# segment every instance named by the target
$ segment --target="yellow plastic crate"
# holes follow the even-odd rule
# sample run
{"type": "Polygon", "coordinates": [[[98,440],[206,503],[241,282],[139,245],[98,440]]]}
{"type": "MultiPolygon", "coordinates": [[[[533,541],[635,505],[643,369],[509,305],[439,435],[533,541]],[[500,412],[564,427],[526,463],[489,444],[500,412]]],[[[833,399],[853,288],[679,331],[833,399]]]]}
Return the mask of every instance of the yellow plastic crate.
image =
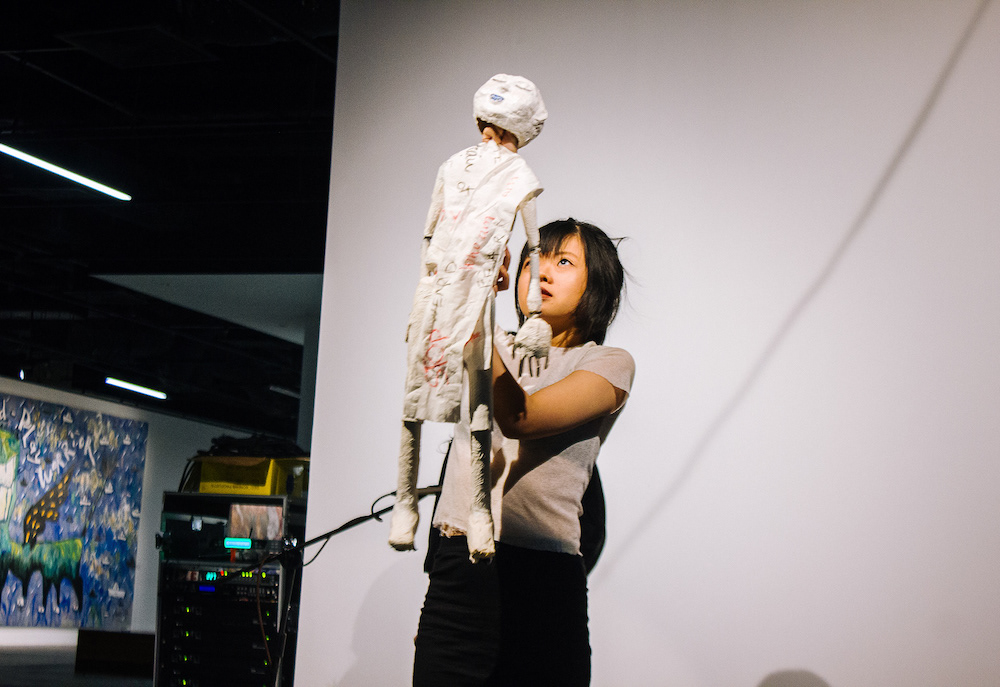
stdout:
{"type": "Polygon", "coordinates": [[[288,493],[288,476],[292,474],[292,492],[288,495],[299,497],[308,489],[308,458],[281,458],[277,459],[254,457],[206,456],[198,459],[200,466],[199,492],[204,493],[247,495],[272,495],[288,493]]]}

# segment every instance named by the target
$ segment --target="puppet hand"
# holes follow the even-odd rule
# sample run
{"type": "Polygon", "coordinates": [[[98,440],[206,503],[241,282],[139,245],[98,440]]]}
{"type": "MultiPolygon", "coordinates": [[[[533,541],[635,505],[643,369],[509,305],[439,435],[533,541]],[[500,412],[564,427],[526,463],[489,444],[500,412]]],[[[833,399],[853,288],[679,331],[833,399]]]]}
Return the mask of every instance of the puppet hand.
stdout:
{"type": "Polygon", "coordinates": [[[389,545],[400,551],[415,550],[414,538],[419,521],[419,513],[414,506],[397,502],[392,512],[390,523],[389,545]]]}
{"type": "Polygon", "coordinates": [[[522,354],[535,358],[547,358],[552,337],[552,331],[550,325],[537,314],[532,314],[521,326],[516,335],[514,342],[514,355],[522,354]]]}
{"type": "Polygon", "coordinates": [[[498,293],[506,290],[510,287],[509,276],[509,268],[511,257],[509,249],[505,249],[505,253],[504,258],[499,268],[497,279],[494,285],[494,293],[498,293]]]}

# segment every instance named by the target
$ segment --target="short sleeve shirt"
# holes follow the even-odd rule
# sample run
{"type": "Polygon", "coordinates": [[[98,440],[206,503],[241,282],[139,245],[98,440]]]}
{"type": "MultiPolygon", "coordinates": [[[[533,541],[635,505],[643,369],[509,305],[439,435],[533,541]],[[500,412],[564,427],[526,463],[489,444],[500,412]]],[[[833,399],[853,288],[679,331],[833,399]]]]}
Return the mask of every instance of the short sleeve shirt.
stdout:
{"type": "MultiPolygon", "coordinates": [[[[496,539],[505,543],[540,550],[579,554],[581,502],[600,449],[623,408],[624,404],[612,413],[555,436],[519,441],[505,438],[494,425],[492,441],[492,480],[491,501],[496,539]]],[[[529,358],[517,363],[511,354],[513,337],[498,330],[495,341],[504,363],[528,394],[560,381],[575,371],[584,370],[597,374],[628,394],[634,378],[634,360],[624,349],[590,343],[571,348],[551,348],[547,365],[529,358]]],[[[461,534],[466,531],[469,505],[472,493],[467,413],[457,426],[434,523],[446,534],[461,534]]]]}

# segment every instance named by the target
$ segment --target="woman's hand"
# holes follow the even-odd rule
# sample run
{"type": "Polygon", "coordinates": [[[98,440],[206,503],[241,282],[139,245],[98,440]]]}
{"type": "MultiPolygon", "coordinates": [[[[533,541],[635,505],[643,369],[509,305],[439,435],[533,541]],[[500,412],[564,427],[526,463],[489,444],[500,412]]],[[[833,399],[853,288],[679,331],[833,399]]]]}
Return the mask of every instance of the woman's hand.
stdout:
{"type": "Polygon", "coordinates": [[[511,259],[511,255],[509,249],[505,248],[505,252],[503,261],[500,267],[496,282],[494,286],[494,292],[497,293],[507,290],[510,286],[509,279],[509,267],[511,259]]]}

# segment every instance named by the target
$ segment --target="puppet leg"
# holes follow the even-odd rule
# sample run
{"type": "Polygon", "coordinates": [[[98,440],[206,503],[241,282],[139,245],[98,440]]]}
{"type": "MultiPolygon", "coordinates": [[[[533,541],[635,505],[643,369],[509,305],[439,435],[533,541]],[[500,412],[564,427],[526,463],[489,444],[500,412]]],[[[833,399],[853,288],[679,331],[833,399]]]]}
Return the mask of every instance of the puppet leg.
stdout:
{"type": "Polygon", "coordinates": [[[491,370],[469,369],[470,416],[470,451],[472,486],[472,500],[470,506],[467,535],[470,557],[474,562],[494,555],[494,525],[491,513],[490,493],[491,489],[491,475],[490,471],[492,430],[491,395],[491,370]]]}
{"type": "Polygon", "coordinates": [[[392,547],[398,550],[414,550],[414,538],[419,520],[416,492],[417,475],[419,466],[419,454],[421,422],[404,420],[401,441],[398,469],[398,482],[395,503],[391,515],[389,542],[392,547]]]}

